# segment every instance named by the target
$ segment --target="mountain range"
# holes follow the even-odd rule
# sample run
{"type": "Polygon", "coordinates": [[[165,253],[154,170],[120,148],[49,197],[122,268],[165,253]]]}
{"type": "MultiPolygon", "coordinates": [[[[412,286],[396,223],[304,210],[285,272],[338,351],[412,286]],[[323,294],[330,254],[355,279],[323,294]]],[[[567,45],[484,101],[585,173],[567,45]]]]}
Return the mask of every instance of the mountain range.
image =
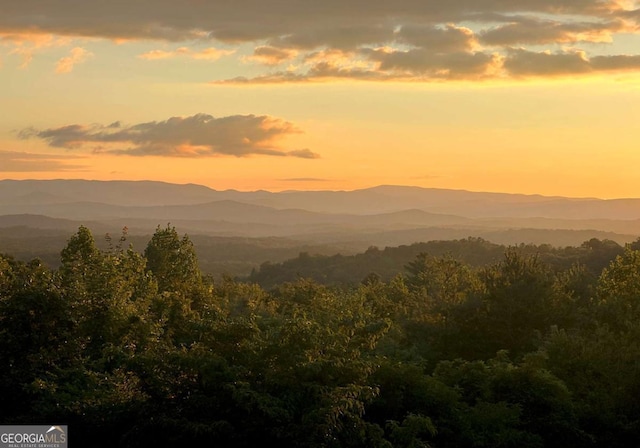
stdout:
{"type": "Polygon", "coordinates": [[[7,239],[32,236],[72,234],[79,225],[86,225],[97,233],[117,233],[126,225],[131,235],[151,235],[157,226],[173,225],[182,233],[221,238],[278,238],[301,245],[324,245],[354,251],[373,246],[403,245],[421,241],[481,237],[500,244],[545,243],[558,246],[577,245],[592,238],[613,240],[621,244],[636,240],[640,235],[640,198],[612,199],[556,197],[399,186],[381,186],[351,191],[285,191],[281,192],[218,190],[195,184],[182,185],[151,181],[33,180],[0,180],[0,253],[7,239]]]}

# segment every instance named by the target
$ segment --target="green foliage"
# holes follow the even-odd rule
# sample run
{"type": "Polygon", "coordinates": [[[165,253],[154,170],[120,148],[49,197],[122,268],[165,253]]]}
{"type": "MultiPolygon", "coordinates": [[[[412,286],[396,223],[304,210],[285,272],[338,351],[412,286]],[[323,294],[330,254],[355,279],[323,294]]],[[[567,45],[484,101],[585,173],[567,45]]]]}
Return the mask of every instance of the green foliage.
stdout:
{"type": "Polygon", "coordinates": [[[559,330],[552,332],[545,341],[544,352],[548,357],[547,365],[550,370],[567,385],[572,394],[581,424],[585,431],[593,435],[597,446],[618,447],[633,446],[640,437],[640,408],[637,397],[640,392],[640,330],[637,324],[635,329],[623,332],[615,332],[605,326],[567,331],[559,330]]]}
{"type": "Polygon", "coordinates": [[[389,438],[395,447],[402,448],[428,448],[432,446],[424,440],[431,438],[437,434],[437,430],[431,419],[427,417],[419,415],[410,414],[400,423],[392,420],[386,423],[386,429],[389,434],[389,438]]]}
{"type": "Polygon", "coordinates": [[[489,356],[499,350],[506,349],[515,354],[521,354],[533,349],[533,340],[536,331],[545,332],[554,323],[553,298],[554,277],[550,270],[536,256],[523,256],[512,250],[506,252],[503,262],[482,271],[482,279],[487,292],[484,296],[479,323],[481,331],[485,337],[484,355],[489,356]]]}
{"type": "Polygon", "coordinates": [[[154,275],[158,282],[158,288],[160,292],[173,291],[187,291],[201,282],[201,274],[193,244],[187,235],[180,238],[175,228],[168,225],[163,229],[158,227],[148,244],[144,253],[147,263],[147,267],[154,275]]]}
{"type": "Polygon", "coordinates": [[[636,327],[640,317],[640,251],[627,248],[622,255],[618,256],[603,272],[599,279],[597,286],[596,304],[599,322],[604,323],[615,329],[622,330],[636,327]]]}
{"type": "MultiPolygon", "coordinates": [[[[0,364],[0,389],[4,402],[0,415],[6,423],[68,422],[74,430],[74,438],[81,446],[134,447],[169,445],[324,447],[533,447],[629,447],[640,441],[640,323],[640,254],[629,246],[601,274],[593,268],[617,250],[613,243],[593,241],[574,251],[539,246],[510,248],[498,259],[493,251],[505,249],[480,240],[427,246],[443,252],[416,252],[407,264],[406,275],[378,268],[380,259],[394,251],[372,248],[354,260],[362,262],[361,270],[341,270],[347,258],[336,257],[324,280],[357,274],[339,287],[302,277],[271,285],[270,290],[226,276],[215,282],[201,274],[192,241],[169,227],[156,229],[143,254],[125,246],[126,230],[118,242],[101,251],[88,228],[80,227],[61,252],[60,268],[52,271],[37,260],[26,263],[0,255],[0,364]],[[476,249],[475,264],[468,264],[452,249],[464,247],[469,260],[476,249]]],[[[327,261],[307,254],[297,260],[321,270],[327,261]]],[[[403,256],[419,247],[404,248],[403,256]]]]}
{"type": "Polygon", "coordinates": [[[469,267],[449,256],[441,257],[434,257],[422,252],[415,260],[407,265],[407,270],[409,274],[407,282],[411,290],[416,294],[421,297],[422,301],[431,303],[431,311],[441,315],[445,322],[449,319],[453,310],[467,300],[469,295],[480,293],[480,282],[469,267]]]}
{"type": "Polygon", "coordinates": [[[412,276],[411,269],[421,263],[419,257],[448,258],[474,269],[493,265],[500,262],[506,250],[510,250],[526,257],[535,256],[551,270],[555,272],[565,271],[573,265],[580,264],[590,275],[597,276],[617,256],[623,253],[623,248],[614,241],[593,239],[585,242],[579,247],[556,247],[546,244],[539,245],[525,244],[510,248],[478,238],[467,238],[462,240],[444,241],[431,241],[381,249],[373,246],[363,253],[348,256],[339,254],[328,256],[303,252],[297,257],[279,263],[265,262],[248,277],[248,281],[259,284],[263,287],[270,289],[282,283],[294,281],[299,278],[309,278],[326,285],[354,285],[373,273],[386,282],[406,271],[412,276]]]}
{"type": "Polygon", "coordinates": [[[4,402],[0,415],[6,420],[29,413],[32,395],[29,389],[39,376],[55,368],[59,360],[66,360],[72,357],[77,345],[74,335],[75,322],[69,302],[63,296],[58,277],[35,260],[26,264],[2,257],[0,263],[2,267],[0,301],[0,365],[4,366],[0,380],[0,389],[4,402]]]}

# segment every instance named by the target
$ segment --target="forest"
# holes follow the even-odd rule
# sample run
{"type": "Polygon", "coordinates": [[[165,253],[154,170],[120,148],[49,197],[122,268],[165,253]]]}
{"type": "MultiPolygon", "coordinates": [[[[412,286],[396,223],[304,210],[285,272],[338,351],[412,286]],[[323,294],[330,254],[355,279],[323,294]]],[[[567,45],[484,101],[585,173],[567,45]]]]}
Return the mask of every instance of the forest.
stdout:
{"type": "Polygon", "coordinates": [[[557,250],[532,246],[499,247],[480,240],[466,240],[443,251],[425,245],[398,274],[382,269],[385,251],[375,248],[367,253],[336,262],[337,258],[303,255],[288,263],[264,265],[247,279],[203,276],[192,240],[168,225],[157,229],[142,252],[128,243],[126,234],[98,245],[90,229],[81,226],[61,251],[59,266],[52,268],[39,260],[20,261],[9,254],[0,255],[0,420],[7,424],[68,424],[71,445],[86,447],[217,446],[440,448],[457,447],[631,447],[640,437],[640,240],[622,247],[593,239],[579,248],[557,250]],[[335,272],[349,272],[351,282],[337,275],[326,281],[301,268],[306,262],[316,274],[335,264],[335,272]],[[465,244],[485,247],[487,257],[463,257],[453,249],[465,244]]]}
{"type": "MultiPolygon", "coordinates": [[[[276,263],[269,261],[261,263],[258,269],[253,269],[251,274],[244,280],[258,284],[266,288],[271,288],[280,283],[293,281],[300,277],[312,279],[320,284],[348,286],[358,282],[371,273],[377,274],[383,281],[388,281],[405,270],[407,265],[422,253],[427,253],[434,256],[448,256],[464,263],[473,268],[478,268],[499,262],[509,246],[494,243],[478,237],[468,237],[460,240],[437,240],[381,249],[375,246],[369,247],[366,251],[352,255],[346,255],[339,253],[333,255],[311,254],[307,251],[300,252],[297,257],[276,263]]],[[[623,247],[613,240],[591,238],[577,247],[572,246],[558,247],[547,244],[520,244],[514,248],[522,255],[534,255],[554,270],[565,270],[576,264],[580,264],[593,275],[597,275],[615,258],[623,253],[623,247]]],[[[640,249],[640,239],[627,244],[631,249],[640,249]]],[[[207,255],[211,256],[207,247],[202,247],[207,255]]]]}

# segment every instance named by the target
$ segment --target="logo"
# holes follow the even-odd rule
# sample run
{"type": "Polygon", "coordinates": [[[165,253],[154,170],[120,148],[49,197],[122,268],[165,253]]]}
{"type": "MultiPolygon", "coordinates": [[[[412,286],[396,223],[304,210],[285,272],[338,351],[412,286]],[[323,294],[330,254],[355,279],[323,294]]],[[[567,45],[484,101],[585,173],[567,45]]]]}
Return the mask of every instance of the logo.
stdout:
{"type": "Polygon", "coordinates": [[[0,425],[0,448],[68,448],[67,425],[40,425],[36,426],[32,425],[0,425]]]}

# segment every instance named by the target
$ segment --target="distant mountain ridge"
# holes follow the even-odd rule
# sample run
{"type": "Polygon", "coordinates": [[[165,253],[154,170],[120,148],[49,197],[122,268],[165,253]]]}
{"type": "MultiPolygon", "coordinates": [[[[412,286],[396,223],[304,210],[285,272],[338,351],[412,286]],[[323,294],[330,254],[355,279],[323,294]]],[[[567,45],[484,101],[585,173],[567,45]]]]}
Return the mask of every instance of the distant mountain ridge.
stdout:
{"type": "Polygon", "coordinates": [[[23,181],[1,180],[0,185],[0,253],[14,254],[25,260],[37,257],[54,267],[59,261],[59,254],[70,236],[83,224],[90,228],[99,244],[105,246],[107,233],[117,238],[124,226],[128,228],[128,242],[141,251],[157,226],[173,225],[181,233],[187,233],[195,243],[204,271],[213,274],[231,273],[245,276],[265,262],[277,262],[294,257],[300,252],[346,255],[364,251],[373,246],[384,248],[433,241],[459,240],[472,237],[504,245],[533,244],[548,244],[556,247],[579,246],[590,239],[611,240],[619,244],[634,242],[640,237],[640,199],[605,200],[592,198],[571,198],[499,193],[488,193],[400,186],[383,186],[351,191],[287,191],[283,192],[218,190],[195,184],[182,185],[150,181],[95,181],[77,180],[23,181]]]}
{"type": "Polygon", "coordinates": [[[186,184],[182,185],[156,181],[127,181],[69,180],[0,180],[0,204],[12,203],[17,198],[34,198],[41,194],[47,203],[94,202],[116,205],[162,205],[206,202],[212,200],[209,195],[216,191],[204,186],[193,184],[186,184]]]}
{"type": "Polygon", "coordinates": [[[294,191],[270,192],[262,190],[247,192],[232,190],[215,190],[205,186],[193,184],[176,184],[154,181],[39,180],[1,180],[0,187],[0,213],[11,214],[10,206],[67,204],[79,202],[123,206],[149,206],[194,205],[222,201],[232,201],[279,209],[299,209],[321,213],[374,214],[388,213],[414,209],[440,214],[449,214],[472,218],[489,217],[536,217],[576,219],[640,219],[640,198],[606,200],[594,198],[572,198],[552,196],[478,192],[404,186],[392,186],[386,185],[350,191],[294,191]]]}
{"type": "Polygon", "coordinates": [[[233,190],[218,191],[202,185],[143,181],[31,180],[2,180],[0,187],[0,227],[23,226],[64,230],[81,223],[104,229],[126,226],[134,233],[150,233],[156,226],[170,223],[180,227],[183,232],[220,236],[263,237],[289,237],[310,242],[320,241],[326,243],[354,241],[359,245],[409,244],[424,238],[455,239],[471,236],[490,237],[497,242],[541,242],[547,236],[550,244],[563,244],[593,237],[614,239],[620,243],[631,241],[640,236],[640,199],[618,199],[572,198],[500,193],[490,193],[389,185],[351,191],[292,191],[276,192],[260,191],[244,192],[233,190]]]}

